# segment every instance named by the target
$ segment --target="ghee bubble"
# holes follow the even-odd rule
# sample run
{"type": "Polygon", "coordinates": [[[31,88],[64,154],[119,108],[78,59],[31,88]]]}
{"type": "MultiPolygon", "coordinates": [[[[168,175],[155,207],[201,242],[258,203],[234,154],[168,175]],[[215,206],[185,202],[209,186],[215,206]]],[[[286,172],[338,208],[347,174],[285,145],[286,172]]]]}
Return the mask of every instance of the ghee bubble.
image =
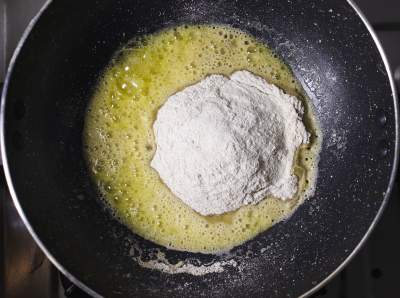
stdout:
{"type": "Polygon", "coordinates": [[[249,240],[291,214],[303,199],[304,191],[311,187],[315,178],[315,170],[320,142],[319,131],[310,103],[304,94],[300,85],[288,67],[265,45],[246,33],[236,29],[220,25],[185,25],[168,29],[133,40],[120,50],[102,75],[87,110],[83,138],[83,144],[89,168],[103,198],[114,215],[137,234],[149,240],[172,249],[208,253],[214,253],[228,250],[249,240]],[[233,212],[217,216],[203,216],[195,212],[173,195],[160,179],[156,171],[149,166],[156,148],[152,128],[158,110],[170,95],[213,74],[229,75],[238,70],[248,70],[300,99],[305,107],[304,121],[308,131],[312,133],[311,143],[297,150],[294,172],[299,177],[299,192],[295,198],[287,202],[274,198],[268,198],[256,205],[245,206],[233,212]]]}

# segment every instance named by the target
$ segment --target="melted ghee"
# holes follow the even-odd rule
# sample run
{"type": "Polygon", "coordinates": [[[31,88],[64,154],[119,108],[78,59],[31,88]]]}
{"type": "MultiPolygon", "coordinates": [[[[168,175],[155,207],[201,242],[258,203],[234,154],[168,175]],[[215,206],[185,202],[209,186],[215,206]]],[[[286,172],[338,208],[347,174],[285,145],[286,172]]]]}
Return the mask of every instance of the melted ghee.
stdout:
{"type": "Polygon", "coordinates": [[[319,142],[317,138],[317,124],[310,105],[297,81],[290,70],[268,47],[243,31],[220,25],[186,25],[164,30],[133,41],[118,52],[101,78],[87,111],[83,136],[88,165],[103,198],[117,218],[142,237],[169,248],[194,252],[213,253],[227,250],[252,238],[286,217],[303,201],[304,195],[314,182],[315,178],[319,142]],[[202,216],[194,211],[173,195],[160,179],[156,171],[149,166],[155,151],[155,143],[152,126],[158,110],[171,94],[203,79],[208,74],[223,74],[228,75],[237,70],[247,70],[263,78],[302,100],[306,111],[304,119],[307,129],[312,135],[311,144],[298,149],[294,170],[299,179],[299,190],[295,198],[285,202],[275,198],[268,198],[256,205],[243,207],[233,212],[218,216],[202,216]]]}

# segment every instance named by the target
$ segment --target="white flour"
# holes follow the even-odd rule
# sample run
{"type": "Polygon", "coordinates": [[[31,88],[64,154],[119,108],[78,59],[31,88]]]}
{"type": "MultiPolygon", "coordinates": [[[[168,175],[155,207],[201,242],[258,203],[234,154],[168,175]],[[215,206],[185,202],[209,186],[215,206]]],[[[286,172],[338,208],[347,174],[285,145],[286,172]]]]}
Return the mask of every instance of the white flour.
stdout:
{"type": "Polygon", "coordinates": [[[295,97],[285,94],[281,89],[246,71],[237,71],[228,78],[221,75],[211,75],[200,82],[172,95],[160,109],[153,127],[157,146],[151,165],[174,194],[194,210],[203,215],[220,214],[234,210],[246,204],[255,204],[269,195],[286,200],[294,196],[297,190],[297,178],[293,173],[293,167],[295,151],[303,143],[308,143],[309,135],[302,122],[303,108],[299,100],[295,97]]]}

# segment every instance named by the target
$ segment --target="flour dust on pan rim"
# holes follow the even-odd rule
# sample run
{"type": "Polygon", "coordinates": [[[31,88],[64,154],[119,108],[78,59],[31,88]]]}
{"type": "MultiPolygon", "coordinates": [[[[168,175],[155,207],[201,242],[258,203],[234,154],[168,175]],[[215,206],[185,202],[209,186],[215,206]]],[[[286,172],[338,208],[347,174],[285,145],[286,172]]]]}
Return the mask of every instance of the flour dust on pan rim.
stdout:
{"type": "Polygon", "coordinates": [[[365,234],[358,244],[343,262],[327,277],[311,289],[300,296],[302,298],[307,297],[316,292],[330,281],[340,272],[344,269],[357,254],[366,242],[380,219],[386,206],[392,190],[393,189],[399,160],[399,110],[397,94],[395,84],[389,63],[386,55],[377,35],[374,31],[371,25],[359,8],[352,0],[347,0],[347,2],[360,18],[370,34],[379,52],[384,64],[390,84],[392,92],[395,118],[395,146],[393,164],[389,182],[384,198],[376,215],[365,234]]]}

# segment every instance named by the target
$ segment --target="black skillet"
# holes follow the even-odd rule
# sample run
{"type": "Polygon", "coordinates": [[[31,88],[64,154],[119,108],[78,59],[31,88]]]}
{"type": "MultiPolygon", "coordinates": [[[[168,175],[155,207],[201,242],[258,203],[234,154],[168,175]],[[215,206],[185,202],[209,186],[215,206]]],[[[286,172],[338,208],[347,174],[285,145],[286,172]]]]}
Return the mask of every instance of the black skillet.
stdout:
{"type": "Polygon", "coordinates": [[[365,240],[381,213],[393,183],[398,151],[398,131],[397,104],[388,65],[376,37],[352,3],[335,0],[279,0],[213,1],[93,0],[77,1],[58,0],[48,3],[24,36],[13,58],[6,80],[2,100],[2,156],[8,184],[17,208],[33,236],[55,265],[73,281],[93,296],[120,297],[138,296],[203,297],[294,297],[310,292],[342,268],[365,240]],[[314,104],[323,132],[323,141],[316,194],[297,210],[293,216],[232,251],[230,255],[214,256],[162,250],[174,261],[191,258],[193,262],[204,263],[233,258],[240,263],[239,267],[228,266],[225,272],[198,277],[186,274],[172,275],[140,268],[131,256],[133,243],[149,252],[158,246],[135,235],[111,217],[101,208],[89,179],[83,159],[81,136],[85,109],[97,79],[115,51],[133,37],[181,23],[216,23],[227,24],[249,32],[272,47],[291,67],[314,104]]]}

